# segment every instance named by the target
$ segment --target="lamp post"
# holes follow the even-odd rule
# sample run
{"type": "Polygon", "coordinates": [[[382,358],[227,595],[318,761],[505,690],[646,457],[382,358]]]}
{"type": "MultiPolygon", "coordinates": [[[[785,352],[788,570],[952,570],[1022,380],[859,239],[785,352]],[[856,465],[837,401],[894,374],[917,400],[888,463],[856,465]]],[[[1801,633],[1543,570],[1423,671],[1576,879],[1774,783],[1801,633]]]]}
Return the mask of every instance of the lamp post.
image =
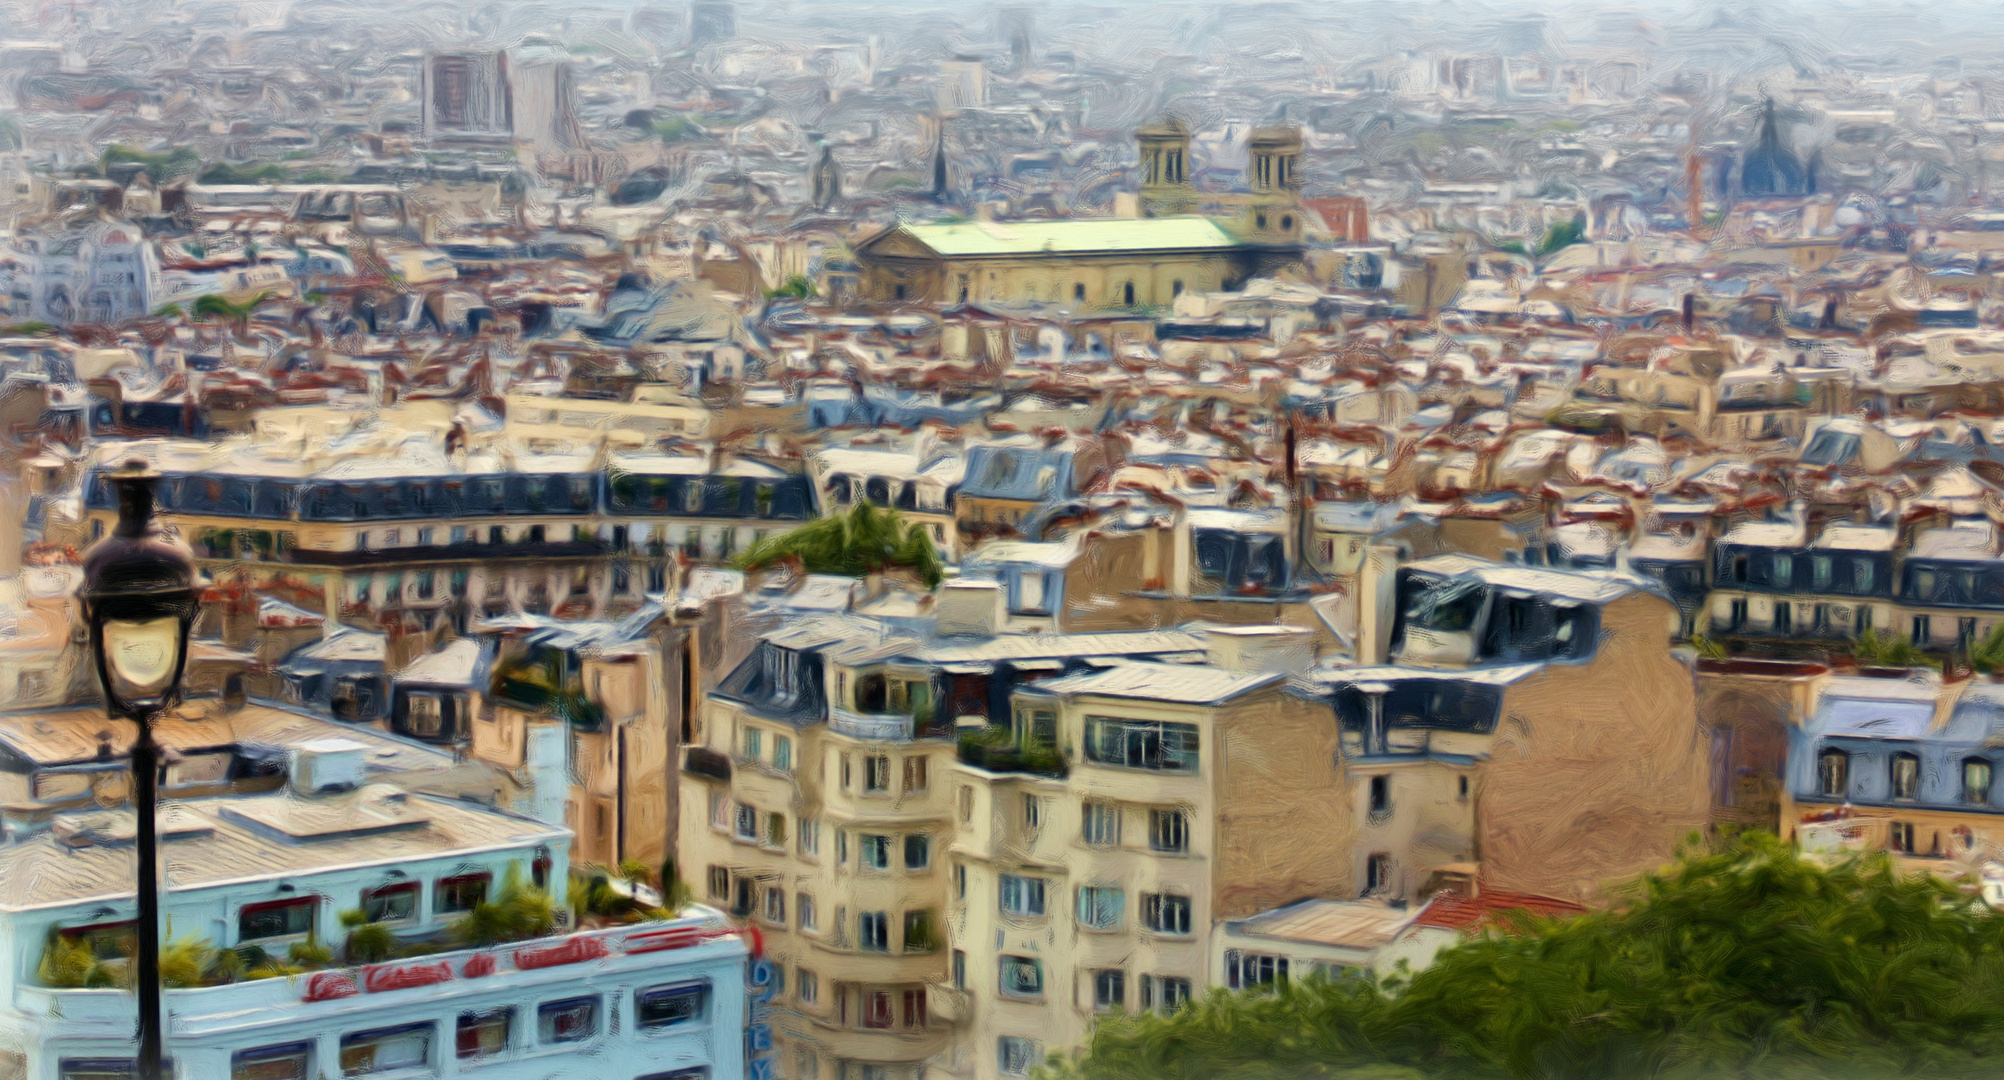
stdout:
{"type": "Polygon", "coordinates": [[[199,603],[194,563],[187,547],[164,536],[152,516],[154,475],[142,461],[127,461],[106,477],[117,490],[120,515],[115,531],[90,549],[84,560],[83,598],[93,655],[109,713],[133,721],[137,733],[130,752],[133,800],[137,822],[137,952],[134,979],[138,1005],[138,1080],[163,1080],[163,1024],[160,970],[159,859],[156,798],[160,756],[153,732],[154,722],[178,700],[192,622],[199,603]]]}

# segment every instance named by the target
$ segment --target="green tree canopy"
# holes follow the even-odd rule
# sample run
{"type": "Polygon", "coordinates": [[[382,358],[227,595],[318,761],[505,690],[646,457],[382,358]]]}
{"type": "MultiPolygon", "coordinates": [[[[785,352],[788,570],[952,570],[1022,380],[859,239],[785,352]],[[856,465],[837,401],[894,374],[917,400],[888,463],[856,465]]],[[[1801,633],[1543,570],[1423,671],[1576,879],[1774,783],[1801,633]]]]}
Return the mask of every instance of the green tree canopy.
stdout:
{"type": "Polygon", "coordinates": [[[1516,934],[1492,934],[1444,951],[1432,966],[1405,981],[1302,979],[1270,992],[1214,993],[1171,1016],[1121,1018],[1101,1023],[1083,1054],[1051,1063],[1046,1073],[1069,1080],[1160,1080],[1164,1078],[1351,1078],[1598,1080],[1955,1078],[1994,1074],[2004,1043],[2004,919],[1965,892],[1932,876],[1902,874],[1883,853],[1820,866],[1767,834],[1745,834],[1708,851],[1689,850],[1675,866],[1641,879],[1622,907],[1558,922],[1525,922],[1516,934]]]}
{"type": "Polygon", "coordinates": [[[879,508],[867,502],[859,502],[848,513],[822,518],[756,544],[739,559],[740,567],[750,572],[788,560],[798,560],[807,572],[858,577],[892,568],[915,570],[928,588],[935,587],[942,578],[942,564],[925,528],[917,524],[907,525],[895,511],[879,508]]]}

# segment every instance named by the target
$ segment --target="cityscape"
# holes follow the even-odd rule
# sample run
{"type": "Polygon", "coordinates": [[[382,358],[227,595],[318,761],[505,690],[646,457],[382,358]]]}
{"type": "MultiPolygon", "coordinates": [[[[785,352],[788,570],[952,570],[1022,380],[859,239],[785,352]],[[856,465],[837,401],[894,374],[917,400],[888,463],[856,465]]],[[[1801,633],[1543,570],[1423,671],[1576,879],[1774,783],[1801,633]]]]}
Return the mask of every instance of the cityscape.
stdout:
{"type": "Polygon", "coordinates": [[[2004,17],[1985,5],[1096,3],[723,0],[405,5],[317,0],[0,0],[0,943],[0,1079],[958,1080],[1981,1077],[2004,1045],[2004,211],[2004,17]]]}

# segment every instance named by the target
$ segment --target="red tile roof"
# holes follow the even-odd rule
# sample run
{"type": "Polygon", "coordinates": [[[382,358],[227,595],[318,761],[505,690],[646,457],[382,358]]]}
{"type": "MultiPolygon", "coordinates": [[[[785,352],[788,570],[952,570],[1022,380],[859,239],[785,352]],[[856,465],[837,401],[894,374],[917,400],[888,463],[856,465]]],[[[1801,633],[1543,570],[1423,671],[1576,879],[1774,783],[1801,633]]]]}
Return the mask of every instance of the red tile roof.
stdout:
{"type": "Polygon", "coordinates": [[[1416,925],[1441,927],[1471,933],[1490,926],[1509,927],[1509,921],[1500,917],[1506,911],[1521,911],[1540,918],[1563,918],[1584,914],[1587,910],[1583,905],[1560,899],[1529,894],[1494,890],[1483,890],[1474,898],[1443,893],[1436,896],[1416,920],[1416,925]]]}

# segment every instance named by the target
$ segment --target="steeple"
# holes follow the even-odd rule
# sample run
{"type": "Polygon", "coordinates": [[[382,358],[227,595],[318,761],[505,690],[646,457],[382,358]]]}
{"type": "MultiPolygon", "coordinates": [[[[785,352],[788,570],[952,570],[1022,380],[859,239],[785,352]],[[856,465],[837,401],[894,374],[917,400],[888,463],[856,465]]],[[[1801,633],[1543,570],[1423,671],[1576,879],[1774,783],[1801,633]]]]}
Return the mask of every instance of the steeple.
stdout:
{"type": "Polygon", "coordinates": [[[931,193],[936,200],[945,200],[951,193],[944,135],[944,118],[936,120],[936,132],[931,193]]]}
{"type": "Polygon", "coordinates": [[[827,210],[842,200],[842,177],[839,165],[832,156],[832,151],[825,139],[819,142],[821,152],[811,172],[811,203],[816,210],[827,210]]]}
{"type": "Polygon", "coordinates": [[[1741,186],[1744,194],[1751,197],[1806,194],[1808,189],[1807,177],[1801,162],[1783,145],[1774,101],[1770,96],[1764,103],[1755,147],[1747,156],[1741,169],[1741,186]]]}

